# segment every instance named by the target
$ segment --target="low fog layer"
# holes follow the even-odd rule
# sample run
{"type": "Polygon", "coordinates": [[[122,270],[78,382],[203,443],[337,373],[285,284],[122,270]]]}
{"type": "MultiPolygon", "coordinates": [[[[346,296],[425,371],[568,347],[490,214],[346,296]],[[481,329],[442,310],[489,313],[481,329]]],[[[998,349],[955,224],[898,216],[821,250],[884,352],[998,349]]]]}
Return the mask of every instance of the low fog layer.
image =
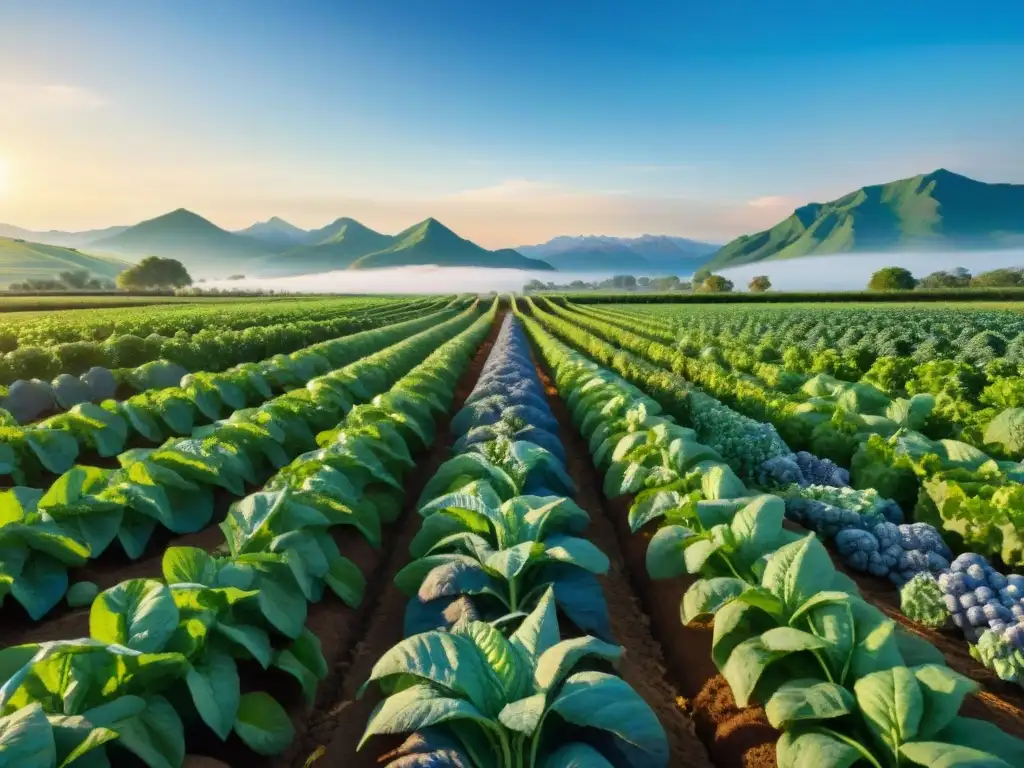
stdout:
{"type": "MultiPolygon", "coordinates": [[[[202,287],[271,289],[294,292],[341,293],[417,293],[504,292],[519,291],[528,282],[535,279],[564,285],[576,280],[594,282],[610,277],[612,273],[533,272],[509,269],[465,268],[414,266],[377,270],[344,270],[295,277],[208,281],[202,287]]],[[[965,267],[973,274],[997,268],[1024,266],[1024,250],[1003,250],[994,252],[853,254],[809,257],[788,260],[762,262],[719,271],[734,283],[737,290],[744,290],[754,275],[768,275],[775,290],[864,290],[872,273],[885,266],[900,266],[909,269],[918,279],[934,271],[965,267]]],[[[690,277],[682,272],[679,277],[690,277]]]]}
{"type": "Polygon", "coordinates": [[[989,252],[931,252],[829,255],[763,262],[722,270],[721,274],[733,282],[738,290],[745,290],[752,277],[759,275],[768,275],[773,289],[791,291],[820,290],[864,290],[873,272],[888,266],[904,267],[919,279],[933,272],[964,267],[974,275],[994,269],[1009,267],[1024,267],[1024,250],[1002,250],[989,252]]]}

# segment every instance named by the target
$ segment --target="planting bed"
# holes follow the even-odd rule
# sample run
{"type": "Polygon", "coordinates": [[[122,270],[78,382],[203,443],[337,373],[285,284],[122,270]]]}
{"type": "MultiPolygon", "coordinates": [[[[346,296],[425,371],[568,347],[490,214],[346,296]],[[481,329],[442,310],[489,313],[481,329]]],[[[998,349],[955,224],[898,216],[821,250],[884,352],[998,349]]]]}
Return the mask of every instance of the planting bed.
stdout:
{"type": "MultiPolygon", "coordinates": [[[[413,299],[352,304],[377,330],[310,348],[324,359],[304,367],[308,350],[258,363],[269,387],[247,388],[246,374],[229,371],[184,392],[193,415],[176,429],[172,403],[158,434],[121,401],[103,404],[117,419],[136,417],[116,448],[65,424],[80,448],[69,473],[47,471],[48,457],[24,441],[49,426],[3,427],[21,465],[10,463],[0,508],[0,765],[39,768],[146,765],[156,768],[221,768],[225,765],[480,768],[805,768],[1010,767],[1024,764],[1024,690],[975,660],[960,629],[933,630],[903,615],[894,581],[964,572],[973,580],[958,621],[977,636],[1014,604],[1012,590],[988,598],[938,535],[898,523],[896,503],[871,490],[852,490],[844,465],[788,449],[803,395],[757,400],[781,368],[762,365],[745,378],[743,350],[734,344],[726,362],[672,343],[678,329],[656,312],[516,300],[485,302],[413,299]],[[846,545],[851,530],[874,560],[846,545]]],[[[1008,452],[984,467],[965,470],[1020,483],[1008,452]]],[[[985,370],[999,398],[1014,398],[1006,361],[985,370]]],[[[854,399],[838,393],[811,401],[840,420],[854,399]]],[[[885,349],[889,333],[880,314],[863,349],[885,349]]],[[[931,458],[913,469],[922,489],[944,472],[931,458]]],[[[165,334],[173,329],[152,309],[136,322],[165,334]]],[[[310,321],[345,313],[329,303],[312,305],[310,321]]],[[[86,320],[70,334],[52,329],[54,345],[93,328],[86,320]]],[[[303,322],[300,309],[275,309],[284,322],[303,322]]],[[[218,317],[230,331],[237,316],[227,310],[218,317]]]]}

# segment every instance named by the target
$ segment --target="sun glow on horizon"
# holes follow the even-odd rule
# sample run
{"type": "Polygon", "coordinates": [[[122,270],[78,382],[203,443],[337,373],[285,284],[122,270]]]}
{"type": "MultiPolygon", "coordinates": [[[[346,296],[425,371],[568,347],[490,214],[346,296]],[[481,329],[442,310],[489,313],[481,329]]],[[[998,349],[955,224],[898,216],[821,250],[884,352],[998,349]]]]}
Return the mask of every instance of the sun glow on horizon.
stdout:
{"type": "Polygon", "coordinates": [[[0,159],[0,197],[11,195],[11,167],[9,162],[1,156],[0,159]]]}

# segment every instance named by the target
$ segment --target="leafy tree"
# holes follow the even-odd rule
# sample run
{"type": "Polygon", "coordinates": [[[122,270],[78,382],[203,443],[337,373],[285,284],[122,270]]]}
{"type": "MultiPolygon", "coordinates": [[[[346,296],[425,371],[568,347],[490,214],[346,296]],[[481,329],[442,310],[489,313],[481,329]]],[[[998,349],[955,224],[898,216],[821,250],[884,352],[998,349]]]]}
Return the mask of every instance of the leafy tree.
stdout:
{"type": "Polygon", "coordinates": [[[752,278],[748,286],[749,290],[752,292],[763,292],[769,290],[771,287],[771,283],[768,276],[764,275],[760,275],[752,278]]]}
{"type": "Polygon", "coordinates": [[[700,283],[699,290],[706,292],[730,292],[734,289],[734,284],[723,276],[719,275],[711,274],[700,283]]]}
{"type": "Polygon", "coordinates": [[[671,291],[679,289],[681,282],[677,276],[654,277],[650,282],[650,286],[653,290],[660,291],[671,291]]]}
{"type": "Polygon", "coordinates": [[[868,289],[878,291],[905,290],[912,290],[917,282],[911,273],[907,269],[899,267],[886,267],[874,273],[869,281],[868,289]]]}
{"type": "Polygon", "coordinates": [[[60,281],[67,287],[73,289],[82,289],[88,287],[88,283],[90,279],[90,275],[88,271],[84,270],[69,271],[61,272],[59,276],[60,281]]]}
{"type": "Polygon", "coordinates": [[[951,272],[947,271],[937,271],[926,276],[919,281],[916,287],[922,289],[965,288],[969,286],[972,278],[970,272],[964,268],[959,267],[951,272]]]}
{"type": "Polygon", "coordinates": [[[971,279],[970,285],[973,287],[1019,287],[1024,286],[1024,268],[1002,268],[981,273],[971,279]]]}
{"type": "Polygon", "coordinates": [[[117,285],[122,288],[180,287],[191,285],[193,280],[181,262],[173,259],[150,256],[117,275],[117,285]]]}
{"type": "Polygon", "coordinates": [[[637,285],[643,287],[648,287],[652,280],[648,277],[637,277],[637,285]]]}
{"type": "Polygon", "coordinates": [[[693,284],[696,286],[700,286],[706,279],[712,275],[711,271],[706,268],[700,268],[694,273],[693,280],[693,284]]]}
{"type": "Polygon", "coordinates": [[[637,285],[637,281],[635,277],[631,275],[617,275],[612,278],[613,286],[617,288],[631,289],[635,289],[637,285]]]}

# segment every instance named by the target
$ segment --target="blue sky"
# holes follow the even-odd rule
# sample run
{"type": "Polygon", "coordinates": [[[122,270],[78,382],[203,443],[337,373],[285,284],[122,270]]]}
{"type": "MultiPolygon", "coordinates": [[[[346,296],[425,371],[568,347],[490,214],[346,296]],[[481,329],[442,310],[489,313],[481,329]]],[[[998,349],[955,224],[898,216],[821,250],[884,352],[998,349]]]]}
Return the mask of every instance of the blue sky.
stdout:
{"type": "Polygon", "coordinates": [[[630,235],[653,231],[720,240],[772,224],[806,201],[833,198],[854,188],[944,167],[989,181],[1024,181],[1024,4],[1017,2],[769,2],[750,0],[707,2],[521,2],[186,0],[171,2],[4,0],[0,10],[0,211],[0,221],[36,228],[77,228],[131,223],[184,205],[231,229],[277,214],[308,227],[348,214],[389,232],[432,214],[488,246],[513,245],[584,232],[630,235]]]}

